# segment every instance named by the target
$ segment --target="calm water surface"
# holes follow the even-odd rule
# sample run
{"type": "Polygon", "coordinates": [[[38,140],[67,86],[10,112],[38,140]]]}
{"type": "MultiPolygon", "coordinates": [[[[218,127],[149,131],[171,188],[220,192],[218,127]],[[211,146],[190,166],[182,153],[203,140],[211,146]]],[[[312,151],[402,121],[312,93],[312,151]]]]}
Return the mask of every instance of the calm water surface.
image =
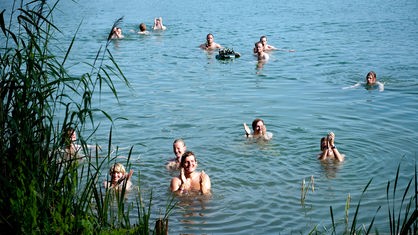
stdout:
{"type": "MultiPolygon", "coordinates": [[[[69,1],[62,2],[55,21],[64,32],[61,45],[68,45],[77,27],[81,24],[73,54],[70,71],[74,74],[88,72],[88,67],[77,62],[92,62],[99,47],[104,45],[110,27],[117,18],[124,16],[122,24],[125,39],[112,42],[109,49],[132,85],[130,89],[115,79],[116,85],[119,89],[119,103],[115,102],[110,93],[105,91],[95,105],[108,111],[113,117],[127,118],[116,120],[113,130],[113,141],[123,156],[134,145],[132,166],[136,173],[133,180],[135,184],[141,171],[141,187],[144,192],[153,191],[155,218],[164,210],[167,199],[169,182],[174,173],[167,172],[164,167],[165,161],[173,156],[172,141],[180,137],[185,139],[188,149],[194,151],[199,161],[199,168],[209,174],[212,180],[213,196],[210,200],[188,199],[181,200],[169,220],[170,234],[306,234],[316,225],[331,226],[329,209],[332,205],[338,229],[344,229],[344,207],[348,194],[352,199],[352,216],[362,191],[369,180],[373,179],[360,208],[360,223],[369,224],[379,205],[384,207],[377,213],[375,224],[381,232],[387,232],[386,183],[395,177],[396,167],[401,163],[400,184],[404,185],[413,174],[417,159],[418,125],[418,46],[418,5],[416,0],[386,1],[324,1],[210,1],[123,1],[102,0],[76,4],[69,1]],[[336,132],[336,145],[347,157],[343,164],[321,164],[316,158],[319,148],[319,139],[329,131],[336,132]],[[197,46],[205,41],[206,33],[213,33],[216,42],[240,52],[242,57],[229,62],[217,61],[214,54],[203,53],[197,46]],[[245,140],[242,122],[250,123],[256,117],[263,117],[269,131],[275,135],[269,143],[252,143],[245,140]],[[280,48],[297,50],[292,53],[281,51],[271,53],[271,60],[259,70],[251,49],[261,35],[267,35],[270,44],[280,48]],[[385,90],[343,89],[363,80],[368,70],[375,70],[379,80],[385,83],[385,90]],[[163,16],[166,31],[145,36],[137,35],[130,30],[138,30],[138,24],[144,21],[151,30],[154,17],[163,16]],[[316,190],[307,194],[305,204],[301,205],[301,181],[314,176],[316,190]]],[[[96,139],[100,143],[106,143],[110,126],[103,117],[96,117],[103,124],[96,139]]]]}

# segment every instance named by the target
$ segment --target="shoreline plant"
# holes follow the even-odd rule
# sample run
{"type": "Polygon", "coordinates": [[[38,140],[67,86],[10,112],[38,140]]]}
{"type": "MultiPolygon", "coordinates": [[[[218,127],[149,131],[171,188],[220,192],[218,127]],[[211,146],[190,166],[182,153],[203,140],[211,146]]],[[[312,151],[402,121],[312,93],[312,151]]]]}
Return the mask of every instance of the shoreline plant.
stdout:
{"type": "MultiPolygon", "coordinates": [[[[0,184],[3,188],[0,192],[0,232],[10,234],[86,234],[109,233],[125,230],[130,233],[149,234],[153,232],[149,225],[151,212],[152,194],[147,206],[142,199],[136,205],[125,200],[126,191],[117,192],[107,189],[103,191],[100,180],[102,169],[116,159],[111,156],[112,134],[110,130],[107,153],[99,148],[89,149],[87,143],[99,128],[94,121],[94,116],[103,114],[113,126],[113,118],[104,110],[94,107],[93,98],[101,94],[102,89],[110,89],[117,100],[117,92],[112,80],[119,79],[129,88],[129,83],[107,48],[110,43],[109,39],[104,48],[100,48],[90,66],[91,70],[79,76],[72,76],[66,69],[68,60],[71,55],[71,49],[76,42],[77,31],[66,49],[60,51],[52,46],[57,42],[54,35],[61,32],[53,22],[53,13],[56,9],[59,1],[32,0],[34,1],[13,1],[13,6],[10,10],[8,22],[5,18],[6,9],[1,9],[0,18],[1,39],[0,44],[0,93],[1,97],[0,110],[0,157],[0,184]],[[78,140],[82,147],[76,151],[77,157],[64,158],[63,147],[68,139],[62,138],[69,128],[75,129],[77,133],[91,132],[86,139],[81,133],[78,140]],[[138,224],[131,224],[129,213],[134,208],[139,211],[138,224]],[[116,203],[117,211],[112,210],[112,203],[116,203]],[[84,159],[80,163],[79,155],[84,159]]],[[[130,166],[129,161],[132,151],[131,147],[126,165],[130,166]]],[[[142,196],[138,187],[138,198],[142,196]]],[[[171,210],[167,210],[166,219],[171,210]]]]}

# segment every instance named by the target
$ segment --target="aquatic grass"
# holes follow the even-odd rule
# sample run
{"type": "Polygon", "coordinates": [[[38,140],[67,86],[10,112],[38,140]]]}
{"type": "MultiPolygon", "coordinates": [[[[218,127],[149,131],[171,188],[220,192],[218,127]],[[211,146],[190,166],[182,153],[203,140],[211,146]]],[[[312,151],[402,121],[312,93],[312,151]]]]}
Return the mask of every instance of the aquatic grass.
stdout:
{"type": "Polygon", "coordinates": [[[397,199],[396,195],[398,183],[400,169],[400,165],[399,163],[397,170],[395,179],[393,185],[392,191],[392,196],[390,199],[390,188],[391,184],[388,180],[386,191],[388,211],[389,225],[391,234],[415,234],[417,231],[418,225],[417,218],[418,220],[417,203],[417,186],[417,167],[415,163],[415,173],[414,178],[410,179],[405,189],[404,190],[396,216],[395,209],[397,205],[397,199]],[[414,182],[414,186],[412,194],[407,198],[409,193],[412,182],[414,182]],[[406,203],[406,205],[403,204],[406,203]]]}
{"type": "MultiPolygon", "coordinates": [[[[87,147],[87,143],[98,129],[94,121],[95,115],[104,115],[113,125],[113,118],[104,110],[96,108],[91,100],[105,88],[110,89],[117,100],[118,98],[113,79],[121,79],[129,88],[129,83],[108,49],[109,40],[104,48],[99,49],[92,63],[90,72],[77,76],[71,76],[66,69],[66,63],[71,55],[71,49],[76,41],[76,36],[79,26],[67,49],[62,52],[64,56],[60,59],[52,49],[55,32],[61,33],[53,22],[53,12],[59,1],[53,2],[37,0],[25,3],[21,1],[14,1],[9,22],[5,20],[5,9],[0,12],[0,25],[2,37],[0,52],[0,95],[1,99],[0,108],[0,183],[0,232],[10,234],[96,234],[124,230],[144,234],[150,234],[149,224],[151,203],[151,198],[146,212],[144,203],[137,211],[143,211],[139,219],[144,225],[140,227],[130,224],[129,213],[134,207],[125,200],[126,191],[116,192],[109,190],[103,191],[100,180],[102,169],[116,159],[112,157],[112,128],[110,131],[107,151],[103,151],[97,146],[93,151],[87,147]],[[76,129],[82,148],[75,153],[66,154],[63,149],[67,140],[63,137],[69,127],[76,129]],[[113,211],[115,203],[118,210],[113,211]],[[88,132],[87,137],[83,135],[88,132]]],[[[128,167],[132,148],[127,161],[128,167]]]]}
{"type": "Polygon", "coordinates": [[[315,191],[314,180],[313,174],[310,178],[309,184],[306,185],[305,178],[302,179],[301,192],[301,205],[304,206],[305,201],[307,193],[309,190],[310,187],[313,193],[315,191]]]}
{"type": "MultiPolygon", "coordinates": [[[[416,234],[418,226],[417,197],[418,177],[416,164],[415,167],[415,175],[409,180],[404,189],[399,189],[399,181],[400,163],[397,169],[396,175],[393,181],[393,187],[391,187],[391,181],[388,181],[386,189],[388,212],[388,226],[390,234],[416,234]],[[402,197],[399,199],[396,192],[401,192],[402,197]]],[[[350,223],[350,218],[349,214],[351,201],[351,195],[348,194],[345,205],[345,220],[344,218],[345,228],[342,232],[337,229],[338,225],[335,221],[334,214],[332,206],[330,206],[331,228],[323,227],[324,233],[339,234],[370,234],[374,229],[374,233],[379,234],[378,228],[374,228],[375,219],[382,206],[380,204],[377,208],[374,216],[370,218],[368,225],[364,224],[359,224],[358,217],[361,212],[360,208],[361,202],[369,187],[373,179],[370,179],[361,194],[350,223]]],[[[310,232],[309,234],[321,233],[316,225],[310,232]]]]}

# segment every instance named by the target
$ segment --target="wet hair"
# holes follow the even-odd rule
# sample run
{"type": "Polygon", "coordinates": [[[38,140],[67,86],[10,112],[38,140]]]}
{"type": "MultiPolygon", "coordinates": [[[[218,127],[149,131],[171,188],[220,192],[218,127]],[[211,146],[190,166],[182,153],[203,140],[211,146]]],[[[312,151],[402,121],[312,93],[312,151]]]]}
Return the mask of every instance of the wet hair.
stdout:
{"type": "Polygon", "coordinates": [[[174,139],[173,146],[178,143],[182,143],[184,147],[185,145],[186,147],[186,145],[183,139],[180,138],[175,140],[174,139]]]}
{"type": "Polygon", "coordinates": [[[72,127],[69,127],[65,129],[62,135],[62,140],[64,144],[64,145],[69,146],[71,146],[72,140],[72,136],[75,131],[76,130],[72,127]]]}
{"type": "Polygon", "coordinates": [[[264,37],[265,38],[266,38],[267,41],[267,37],[264,35],[260,37],[260,43],[264,37]]]}
{"type": "Polygon", "coordinates": [[[124,167],[121,163],[116,163],[110,168],[109,173],[111,176],[113,172],[120,172],[124,174],[126,173],[126,171],[124,167]]]}
{"type": "Polygon", "coordinates": [[[140,31],[145,31],[146,29],[146,25],[143,23],[142,23],[139,25],[140,31]]]}
{"type": "Polygon", "coordinates": [[[377,77],[375,72],[373,71],[371,71],[367,73],[366,78],[367,80],[367,77],[372,76],[376,79],[377,77]]]}
{"type": "Polygon", "coordinates": [[[184,166],[183,165],[185,162],[187,157],[192,156],[193,156],[196,162],[197,162],[197,160],[195,154],[191,151],[187,151],[182,155],[181,159],[180,166],[184,166]]]}
{"type": "MultiPolygon", "coordinates": [[[[258,45],[261,45],[263,48],[263,45],[261,41],[259,41],[255,43],[255,47],[257,51],[257,54],[259,52],[258,49],[258,45]]],[[[263,50],[264,52],[264,49],[263,50]]]]}
{"type": "Polygon", "coordinates": [[[322,137],[320,141],[320,148],[321,152],[323,149],[322,144],[326,139],[326,137],[322,137]]]}
{"type": "Polygon", "coordinates": [[[264,121],[262,119],[258,118],[257,118],[252,122],[252,127],[254,132],[255,131],[257,126],[257,124],[260,120],[263,124],[264,126],[264,121]]]}

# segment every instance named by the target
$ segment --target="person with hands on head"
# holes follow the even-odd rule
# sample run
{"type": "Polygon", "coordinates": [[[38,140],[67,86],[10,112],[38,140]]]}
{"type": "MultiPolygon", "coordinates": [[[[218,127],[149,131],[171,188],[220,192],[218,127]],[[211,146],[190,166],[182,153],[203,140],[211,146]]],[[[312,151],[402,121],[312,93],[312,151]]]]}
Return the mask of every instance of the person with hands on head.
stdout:
{"type": "Polygon", "coordinates": [[[263,120],[259,118],[255,118],[257,119],[253,120],[252,125],[253,132],[251,134],[251,131],[249,127],[248,127],[246,123],[243,123],[245,132],[247,138],[260,138],[264,140],[269,140],[271,139],[273,135],[271,132],[267,132],[266,127],[263,120]]]}
{"type": "Polygon", "coordinates": [[[195,155],[192,151],[186,151],[183,155],[181,159],[180,167],[180,175],[172,178],[171,182],[170,187],[171,192],[178,194],[183,194],[191,192],[196,192],[200,193],[204,195],[211,195],[211,186],[210,177],[203,171],[200,172],[196,171],[198,164],[195,155]]]}
{"type": "Polygon", "coordinates": [[[154,21],[153,30],[166,30],[166,26],[164,26],[162,21],[162,17],[158,17],[160,18],[155,18],[154,21]]]}
{"type": "Polygon", "coordinates": [[[344,159],[344,155],[340,154],[340,153],[335,145],[335,134],[331,131],[326,137],[322,137],[320,142],[321,154],[317,155],[319,160],[324,160],[328,159],[335,160],[342,162],[344,159]]]}

